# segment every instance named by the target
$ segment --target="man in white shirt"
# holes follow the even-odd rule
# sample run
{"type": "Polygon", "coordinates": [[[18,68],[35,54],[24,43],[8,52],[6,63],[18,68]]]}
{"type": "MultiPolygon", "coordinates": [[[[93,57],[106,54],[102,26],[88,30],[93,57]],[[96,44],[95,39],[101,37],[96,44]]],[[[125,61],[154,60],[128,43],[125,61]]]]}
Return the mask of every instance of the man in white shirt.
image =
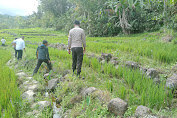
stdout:
{"type": "Polygon", "coordinates": [[[18,56],[17,57],[18,60],[22,59],[23,51],[24,50],[25,52],[25,47],[24,36],[21,37],[23,38],[16,39],[14,42],[15,45],[14,46],[16,47],[16,51],[18,56]]]}
{"type": "Polygon", "coordinates": [[[83,60],[83,53],[85,53],[86,49],[86,39],[85,32],[84,30],[80,28],[80,23],[79,21],[75,21],[74,26],[74,28],[70,30],[68,40],[68,49],[69,47],[68,52],[70,55],[72,49],[72,56],[73,64],[72,62],[73,76],[74,74],[74,73],[77,67],[77,76],[80,78],[81,69],[83,60]]]}
{"type": "Polygon", "coordinates": [[[12,45],[15,51],[15,58],[17,58],[17,54],[15,41],[18,39],[16,37],[15,39],[12,43],[12,45]]]}
{"type": "Polygon", "coordinates": [[[5,41],[4,36],[1,40],[2,44],[2,46],[5,46],[6,39],[5,41]]]}

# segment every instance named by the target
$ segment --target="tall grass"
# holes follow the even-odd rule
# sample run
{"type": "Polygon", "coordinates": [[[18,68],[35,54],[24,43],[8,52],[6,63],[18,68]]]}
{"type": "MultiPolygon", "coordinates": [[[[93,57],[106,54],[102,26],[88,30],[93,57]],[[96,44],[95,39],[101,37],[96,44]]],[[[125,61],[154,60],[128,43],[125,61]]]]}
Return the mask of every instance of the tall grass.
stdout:
{"type": "MultiPolygon", "coordinates": [[[[133,70],[123,67],[119,67],[117,70],[113,65],[109,64],[105,64],[104,66],[103,64],[104,72],[105,73],[111,75],[118,78],[124,78],[125,81],[129,88],[130,88],[136,92],[140,97],[139,100],[142,105],[145,105],[150,107],[151,108],[155,108],[159,110],[160,108],[164,108],[169,105],[171,105],[172,98],[173,98],[172,94],[170,90],[165,89],[165,84],[163,81],[161,84],[157,85],[154,83],[152,79],[149,79],[144,76],[144,74],[143,76],[139,70],[133,70]]],[[[125,98],[126,92],[126,90],[124,86],[123,86],[117,91],[121,94],[118,94],[123,98],[125,98]]],[[[92,59],[91,62],[92,65],[96,65],[91,67],[94,67],[100,64],[99,63],[98,60],[96,63],[95,59],[92,59]]],[[[108,89],[110,89],[110,86],[108,81],[108,89]]],[[[97,68],[92,68],[97,71],[98,71],[97,68]]],[[[119,86],[118,84],[117,86],[119,86]]]]}
{"type": "Polygon", "coordinates": [[[11,58],[11,53],[7,51],[0,49],[0,110],[0,117],[9,118],[14,117],[12,118],[18,117],[18,111],[19,105],[21,101],[20,92],[18,89],[16,82],[16,77],[14,71],[10,69],[5,65],[7,61],[11,58]]]}

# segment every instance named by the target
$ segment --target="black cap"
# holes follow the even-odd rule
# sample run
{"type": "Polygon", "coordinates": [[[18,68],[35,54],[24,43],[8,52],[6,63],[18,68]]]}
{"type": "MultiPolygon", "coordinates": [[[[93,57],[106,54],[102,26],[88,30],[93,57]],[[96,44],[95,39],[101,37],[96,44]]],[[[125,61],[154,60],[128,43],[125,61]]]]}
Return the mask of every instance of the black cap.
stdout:
{"type": "Polygon", "coordinates": [[[76,25],[80,25],[80,21],[75,20],[74,24],[76,25]]]}

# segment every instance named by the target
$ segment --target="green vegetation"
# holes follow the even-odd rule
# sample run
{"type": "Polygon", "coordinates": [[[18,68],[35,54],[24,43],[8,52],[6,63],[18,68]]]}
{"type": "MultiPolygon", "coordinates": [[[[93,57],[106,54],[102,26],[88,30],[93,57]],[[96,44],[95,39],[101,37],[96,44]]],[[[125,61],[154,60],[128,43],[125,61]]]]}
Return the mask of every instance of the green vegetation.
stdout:
{"type": "MultiPolygon", "coordinates": [[[[170,90],[166,89],[165,84],[165,75],[169,74],[172,67],[177,61],[176,55],[177,47],[173,42],[169,43],[162,42],[162,37],[167,35],[160,32],[146,33],[137,35],[133,35],[121,37],[87,37],[87,52],[84,57],[82,76],[86,78],[84,80],[73,77],[71,72],[65,79],[65,80],[60,82],[54,94],[50,95],[50,97],[46,99],[51,101],[51,96],[56,96],[58,99],[62,99],[61,105],[64,111],[72,110],[71,111],[70,117],[78,117],[82,118],[86,116],[86,117],[90,118],[97,117],[115,117],[107,111],[106,103],[102,103],[96,96],[101,93],[95,93],[82,99],[80,102],[72,103],[73,98],[78,96],[82,89],[89,87],[94,87],[104,92],[105,98],[105,102],[108,102],[110,99],[118,97],[128,102],[129,107],[124,117],[132,116],[134,113],[138,105],[144,105],[152,109],[155,114],[171,117],[176,117],[175,99],[172,94],[170,90]],[[125,61],[135,61],[141,64],[141,66],[148,67],[152,67],[166,74],[161,74],[160,78],[161,82],[160,84],[155,84],[152,79],[148,79],[138,70],[132,70],[124,67],[125,61]],[[103,53],[110,53],[117,57],[120,62],[118,68],[109,63],[101,64],[95,57],[91,58],[87,55],[92,54],[98,57],[103,53]],[[167,107],[170,107],[168,111],[167,107]],[[147,38],[144,40],[142,39],[147,38]]],[[[27,51],[24,53],[24,57],[17,69],[24,71],[30,75],[36,64],[35,61],[36,60],[35,53],[37,46],[41,41],[45,39],[49,41],[49,43],[60,43],[67,44],[67,36],[60,32],[49,30],[44,30],[38,28],[34,28],[30,29],[20,29],[0,30],[14,33],[18,36],[24,35],[27,42],[29,41],[37,44],[37,45],[27,43],[26,46],[27,51]],[[47,36],[42,34],[48,34],[47,36]],[[23,64],[27,62],[27,64],[23,64]]],[[[51,74],[53,76],[47,79],[57,78],[61,78],[61,76],[65,70],[71,70],[71,56],[64,50],[59,50],[55,48],[50,47],[49,50],[54,69],[51,74]]],[[[34,79],[38,80],[45,87],[45,82],[43,79],[42,75],[45,70],[45,64],[40,69],[38,75],[34,76],[34,79]]],[[[22,106],[20,114],[21,118],[26,117],[26,112],[31,107],[26,103],[22,106]]],[[[14,40],[14,36],[5,33],[1,35],[7,39],[8,46],[14,40]]],[[[50,109],[46,109],[41,115],[42,116],[50,117],[52,113],[50,109]]],[[[43,100],[43,96],[40,93],[35,100],[37,101],[43,100]]],[[[6,48],[5,46],[4,51],[10,48],[10,46],[6,48]]],[[[6,61],[10,59],[10,53],[9,56],[6,61]]],[[[11,47],[11,52],[13,50],[11,47]]]]}
{"type": "Polygon", "coordinates": [[[0,81],[0,117],[9,118],[14,117],[18,117],[18,114],[19,106],[21,103],[21,99],[20,95],[21,95],[20,91],[18,89],[16,82],[16,78],[15,73],[14,71],[10,69],[5,65],[10,58],[11,58],[11,52],[6,50],[0,49],[0,81]]]}
{"type": "Polygon", "coordinates": [[[24,17],[22,16],[17,16],[13,17],[1,15],[0,22],[4,22],[0,25],[0,29],[15,28],[33,28],[38,27],[46,29],[62,30],[66,32],[71,28],[75,19],[82,21],[82,26],[85,30],[89,36],[115,36],[123,34],[130,34],[146,32],[152,31],[156,31],[163,28],[167,28],[177,30],[177,0],[98,0],[93,0],[91,1],[85,0],[39,0],[40,4],[38,7],[38,11],[29,16],[24,17]]]}

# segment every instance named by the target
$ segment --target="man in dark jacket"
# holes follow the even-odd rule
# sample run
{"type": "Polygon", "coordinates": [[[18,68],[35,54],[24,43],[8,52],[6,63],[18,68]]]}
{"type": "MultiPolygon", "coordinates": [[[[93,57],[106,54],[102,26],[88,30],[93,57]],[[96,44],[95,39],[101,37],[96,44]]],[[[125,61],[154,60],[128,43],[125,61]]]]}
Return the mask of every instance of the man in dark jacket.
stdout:
{"type": "Polygon", "coordinates": [[[45,40],[44,40],[42,45],[37,48],[36,54],[38,61],[36,66],[33,72],[33,75],[37,73],[42,63],[45,62],[47,65],[49,70],[52,70],[51,62],[49,57],[48,46],[47,48],[48,42],[45,40]]]}

